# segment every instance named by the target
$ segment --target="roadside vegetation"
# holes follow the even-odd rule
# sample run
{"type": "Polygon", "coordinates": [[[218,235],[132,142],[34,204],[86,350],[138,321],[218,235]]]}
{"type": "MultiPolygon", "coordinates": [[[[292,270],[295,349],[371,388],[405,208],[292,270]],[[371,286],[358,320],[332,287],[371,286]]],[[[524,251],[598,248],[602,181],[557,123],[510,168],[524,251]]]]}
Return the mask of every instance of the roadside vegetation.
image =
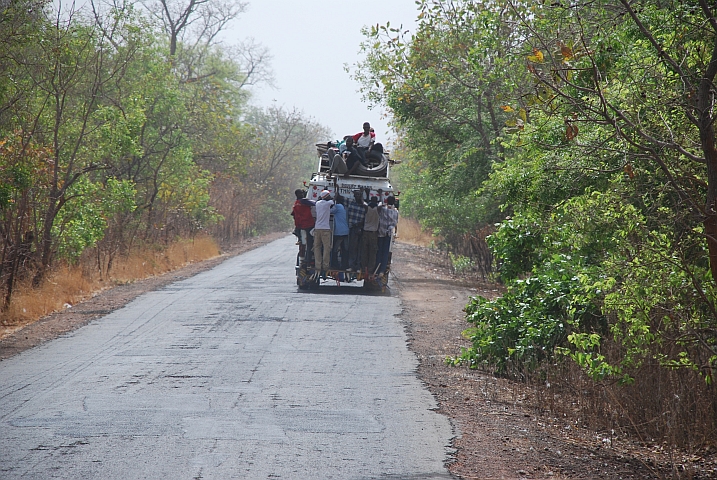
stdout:
{"type": "Polygon", "coordinates": [[[326,129],[300,112],[280,107],[262,109],[250,107],[248,86],[271,81],[270,57],[266,49],[250,40],[233,45],[218,42],[222,29],[245,10],[246,4],[237,1],[149,0],[142,2],[93,0],[79,5],[37,0],[20,0],[0,4],[0,274],[0,315],[4,324],[17,323],[29,310],[47,311],[37,306],[65,272],[80,272],[72,284],[83,290],[87,281],[126,281],[128,265],[136,260],[151,268],[133,269],[136,275],[158,273],[157,265],[176,257],[178,265],[188,260],[172,252],[211,237],[214,245],[201,247],[200,259],[218,252],[217,244],[230,244],[247,237],[292,226],[289,212],[295,187],[314,169],[315,141],[330,137],[326,129]]]}
{"type": "Polygon", "coordinates": [[[130,283],[140,279],[163,274],[189,264],[218,256],[221,252],[217,243],[212,237],[205,234],[198,234],[192,239],[176,241],[168,245],[161,245],[147,249],[136,249],[132,254],[120,256],[114,264],[111,277],[102,276],[92,260],[82,260],[74,264],[61,262],[54,266],[40,285],[34,288],[29,279],[18,282],[12,301],[4,313],[4,323],[0,329],[0,335],[11,333],[25,325],[54,312],[73,307],[77,303],[87,299],[107,288],[130,283]]]}
{"type": "Polygon", "coordinates": [[[505,285],[506,291],[499,299],[472,298],[465,309],[471,346],[448,361],[547,386],[569,411],[585,422],[628,433],[647,443],[705,453],[717,447],[717,394],[714,376],[717,359],[717,153],[715,142],[714,80],[717,73],[717,18],[714,6],[706,2],[646,1],[549,2],[420,0],[418,4],[417,29],[412,33],[390,23],[365,30],[364,60],[352,71],[369,102],[388,108],[401,139],[396,150],[403,215],[410,215],[441,236],[457,270],[481,268],[505,285]]]}

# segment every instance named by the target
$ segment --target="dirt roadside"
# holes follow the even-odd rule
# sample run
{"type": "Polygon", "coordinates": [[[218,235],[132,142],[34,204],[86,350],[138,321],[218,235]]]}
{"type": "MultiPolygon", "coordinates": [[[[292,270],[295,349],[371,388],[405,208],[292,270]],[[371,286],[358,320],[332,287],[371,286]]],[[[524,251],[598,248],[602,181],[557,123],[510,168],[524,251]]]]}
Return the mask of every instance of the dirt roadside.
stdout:
{"type": "MultiPolygon", "coordinates": [[[[489,283],[467,282],[451,275],[444,257],[425,248],[399,243],[394,248],[391,294],[400,296],[404,308],[402,317],[409,339],[409,346],[419,359],[418,375],[438,401],[438,411],[451,419],[456,431],[453,442],[456,452],[448,467],[453,474],[464,479],[594,478],[633,479],[670,477],[669,472],[656,468],[662,460],[645,448],[639,448],[628,442],[617,444],[600,432],[577,428],[570,418],[556,418],[548,413],[537,413],[531,390],[520,384],[467,369],[446,366],[445,357],[459,354],[461,346],[469,345],[460,335],[466,327],[462,310],[470,295],[496,296],[499,288],[489,283]]],[[[220,257],[191,265],[163,275],[109,289],[82,303],[47,317],[5,338],[0,341],[0,361],[79,327],[126,304],[138,296],[213,267],[229,257],[252,249],[286,235],[278,233],[249,240],[229,250],[220,257]]],[[[717,478],[713,463],[704,467],[704,473],[681,478],[717,478]]]]}
{"type": "Polygon", "coordinates": [[[394,249],[392,270],[395,275],[392,288],[401,297],[404,310],[402,316],[409,338],[409,346],[419,358],[418,375],[437,399],[440,412],[450,417],[456,430],[456,438],[452,441],[457,453],[448,470],[462,479],[606,478],[611,479],[684,478],[697,479],[717,478],[717,465],[714,458],[673,459],[673,463],[682,463],[673,470],[665,453],[627,438],[617,439],[608,432],[599,432],[578,426],[573,418],[553,415],[543,406],[536,390],[518,382],[499,378],[466,368],[446,366],[445,357],[459,355],[461,347],[470,346],[460,333],[470,325],[464,320],[463,309],[470,296],[479,295],[490,298],[499,294],[498,286],[474,280],[469,282],[451,275],[445,256],[424,248],[398,243],[394,249]]]}

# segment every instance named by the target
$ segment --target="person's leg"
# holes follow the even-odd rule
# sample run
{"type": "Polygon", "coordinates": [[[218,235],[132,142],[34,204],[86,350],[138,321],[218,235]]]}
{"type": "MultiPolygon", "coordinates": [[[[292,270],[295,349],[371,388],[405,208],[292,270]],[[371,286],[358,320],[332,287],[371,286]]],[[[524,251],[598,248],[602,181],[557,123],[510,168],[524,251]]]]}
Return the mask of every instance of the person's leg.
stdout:
{"type": "Polygon", "coordinates": [[[375,267],[376,253],[376,232],[364,231],[362,237],[361,260],[361,265],[362,269],[367,270],[372,274],[375,267]]]}
{"type": "Polygon", "coordinates": [[[384,236],[382,237],[378,237],[378,250],[377,263],[381,264],[378,269],[378,273],[385,273],[387,266],[390,241],[391,236],[384,236]]]}
{"type": "Polygon", "coordinates": [[[305,245],[306,259],[307,264],[311,262],[313,258],[313,248],[314,240],[313,235],[310,234],[311,229],[302,229],[302,241],[305,245]]]}
{"type": "Polygon", "coordinates": [[[367,267],[366,261],[368,258],[368,245],[370,233],[365,231],[362,235],[360,245],[360,261],[361,269],[366,269],[367,267]]]}
{"type": "Polygon", "coordinates": [[[360,161],[365,167],[367,164],[366,153],[367,149],[364,147],[356,147],[356,151],[357,151],[361,159],[360,161]]]}
{"type": "Polygon", "coordinates": [[[320,272],[323,268],[322,262],[323,260],[322,250],[324,239],[323,230],[314,230],[314,243],[313,248],[315,264],[315,269],[320,272]]]}
{"type": "Polygon", "coordinates": [[[367,163],[380,163],[382,160],[382,153],[372,150],[371,150],[367,152],[365,156],[367,163]]]}
{"type": "Polygon", "coordinates": [[[343,236],[339,237],[339,241],[338,246],[339,244],[338,252],[340,256],[340,260],[339,267],[340,269],[344,270],[348,268],[348,236],[343,236]]]}
{"type": "Polygon", "coordinates": [[[378,247],[377,242],[378,239],[377,232],[368,232],[370,233],[367,244],[367,253],[368,257],[365,265],[369,268],[369,273],[374,273],[376,266],[376,256],[378,247]]]}
{"type": "Polygon", "coordinates": [[[330,230],[322,230],[322,236],[323,256],[321,264],[322,264],[320,271],[325,271],[330,268],[331,252],[331,245],[332,235],[330,230]]]}
{"type": "Polygon", "coordinates": [[[361,229],[360,227],[351,227],[350,231],[349,240],[349,253],[348,255],[349,263],[348,267],[356,270],[360,270],[360,251],[361,229]]]}
{"type": "Polygon", "coordinates": [[[333,175],[333,173],[343,174],[347,172],[347,167],[343,157],[331,149],[329,149],[328,154],[330,162],[330,171],[333,175]]]}
{"type": "Polygon", "coordinates": [[[331,268],[338,268],[338,249],[339,241],[337,236],[334,236],[333,239],[331,253],[331,257],[330,264],[331,268]]]}

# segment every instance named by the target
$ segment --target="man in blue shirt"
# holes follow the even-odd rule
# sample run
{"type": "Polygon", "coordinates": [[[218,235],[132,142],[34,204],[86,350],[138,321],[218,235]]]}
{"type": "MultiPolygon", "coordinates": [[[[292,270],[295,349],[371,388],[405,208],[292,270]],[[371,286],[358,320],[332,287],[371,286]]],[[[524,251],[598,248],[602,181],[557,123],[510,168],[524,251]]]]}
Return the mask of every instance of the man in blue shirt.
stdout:
{"type": "Polygon", "coordinates": [[[349,226],[346,211],[342,204],[337,203],[330,209],[334,219],[334,230],[332,256],[332,267],[344,270],[348,267],[349,226]]]}

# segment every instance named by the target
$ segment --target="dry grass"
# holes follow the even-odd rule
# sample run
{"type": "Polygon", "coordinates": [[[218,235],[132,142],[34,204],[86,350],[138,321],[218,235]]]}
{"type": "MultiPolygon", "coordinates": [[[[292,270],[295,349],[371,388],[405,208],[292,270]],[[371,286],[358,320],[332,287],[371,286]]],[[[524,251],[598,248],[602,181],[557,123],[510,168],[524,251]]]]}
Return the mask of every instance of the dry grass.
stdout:
{"type": "Polygon", "coordinates": [[[111,279],[116,283],[124,283],[174,270],[185,265],[217,256],[220,252],[217,243],[212,237],[202,236],[193,240],[179,241],[159,251],[153,250],[146,250],[138,252],[128,257],[115,262],[110,273],[111,279]]]}
{"type": "Polygon", "coordinates": [[[417,220],[411,218],[401,217],[399,221],[398,230],[398,241],[414,245],[425,247],[429,247],[432,243],[436,243],[438,239],[430,230],[423,229],[417,220]]]}
{"type": "Polygon", "coordinates": [[[12,301],[7,310],[0,315],[0,338],[5,336],[53,312],[66,308],[90,297],[109,287],[172,271],[190,263],[200,261],[218,256],[220,252],[215,240],[207,235],[190,240],[182,240],[160,250],[154,249],[144,249],[137,251],[126,257],[118,258],[115,262],[108,279],[102,280],[94,260],[89,257],[83,259],[79,265],[57,265],[47,276],[39,287],[33,289],[28,280],[19,283],[14,291],[12,301]]]}

